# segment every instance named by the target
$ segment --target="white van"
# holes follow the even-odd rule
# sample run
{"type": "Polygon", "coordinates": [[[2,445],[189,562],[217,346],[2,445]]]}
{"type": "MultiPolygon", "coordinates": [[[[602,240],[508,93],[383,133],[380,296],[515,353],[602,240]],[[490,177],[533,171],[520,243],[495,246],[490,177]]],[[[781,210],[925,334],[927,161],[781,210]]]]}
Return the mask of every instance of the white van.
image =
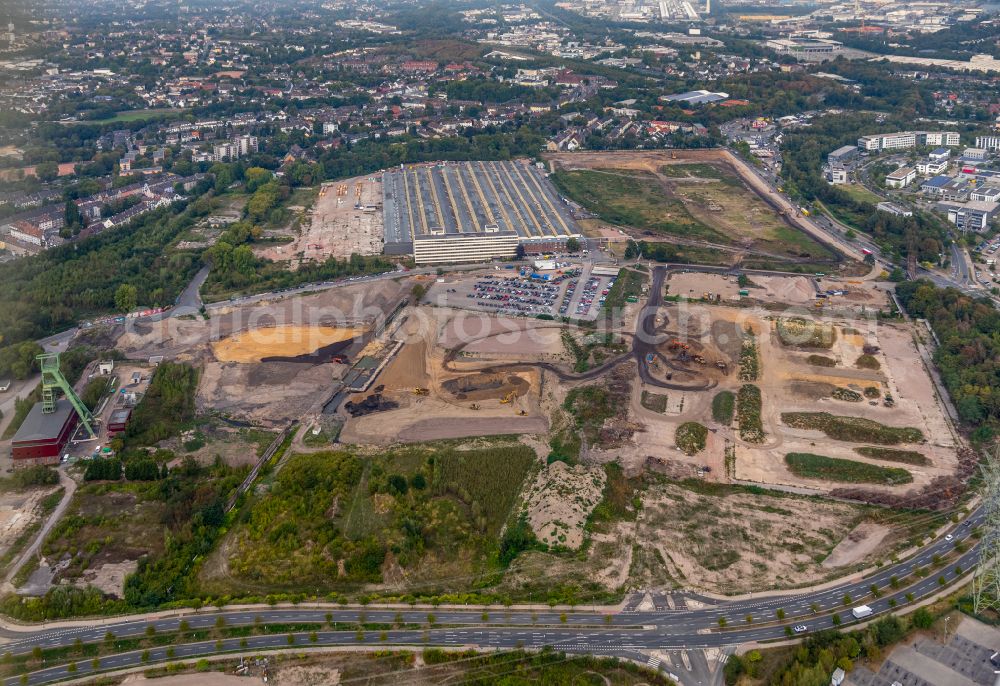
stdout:
{"type": "Polygon", "coordinates": [[[852,609],[852,613],[855,619],[861,619],[873,615],[873,609],[866,605],[862,605],[852,609]]]}

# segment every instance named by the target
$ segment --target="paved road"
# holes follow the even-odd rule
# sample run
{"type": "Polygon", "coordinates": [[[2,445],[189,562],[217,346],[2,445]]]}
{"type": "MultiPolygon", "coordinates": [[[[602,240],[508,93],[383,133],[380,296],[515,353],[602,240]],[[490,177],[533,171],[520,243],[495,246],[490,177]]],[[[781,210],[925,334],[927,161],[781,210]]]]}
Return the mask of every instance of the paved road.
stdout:
{"type": "MultiPolygon", "coordinates": [[[[891,612],[890,600],[905,608],[909,592],[918,600],[940,591],[939,574],[953,581],[955,564],[971,571],[979,551],[975,545],[943,570],[934,570],[912,586],[890,589],[890,578],[908,576],[915,568],[930,565],[934,556],[946,554],[957,542],[969,540],[970,531],[985,520],[980,509],[953,530],[954,540],[936,539],[911,558],[862,579],[855,578],[829,588],[790,595],[756,597],[726,602],[698,596],[696,605],[688,607],[682,597],[653,594],[654,611],[638,611],[634,596],[622,608],[584,609],[563,614],[559,610],[491,609],[485,621],[481,609],[431,608],[286,607],[258,606],[247,609],[190,611],[185,616],[127,618],[30,628],[7,626],[3,634],[11,639],[2,649],[16,655],[30,652],[34,646],[49,648],[102,641],[108,631],[120,639],[142,636],[151,625],[159,632],[177,631],[182,619],[193,629],[213,628],[221,615],[228,626],[324,624],[329,616],[336,622],[392,625],[398,621],[422,627],[385,631],[369,631],[359,638],[354,630],[318,630],[314,644],[306,631],[293,632],[291,642],[286,632],[248,637],[244,647],[237,638],[224,640],[220,651],[213,640],[174,646],[176,659],[221,652],[317,645],[473,646],[503,649],[552,647],[570,653],[622,656],[647,662],[646,652],[728,647],[747,642],[785,639],[785,625],[807,624],[809,631],[833,626],[832,614],[839,613],[845,624],[851,619],[850,607],[865,603],[879,615],[891,612]],[[787,614],[785,622],[760,626],[774,618],[779,607],[787,614]],[[872,583],[884,591],[878,599],[870,596],[872,583]],[[718,619],[725,616],[730,628],[720,631],[718,619]],[[428,613],[433,613],[437,626],[428,628],[428,613]],[[747,613],[755,617],[752,624],[745,623],[747,613]],[[845,604],[845,593],[853,599],[845,604]]],[[[140,651],[102,658],[102,669],[142,665],[140,651]]],[[[30,674],[30,684],[47,684],[71,675],[63,665],[30,674]]],[[[166,648],[150,649],[150,662],[166,660],[166,648]]],[[[79,662],[77,675],[87,674],[91,664],[79,662]]],[[[4,683],[18,684],[17,677],[4,683]]]]}

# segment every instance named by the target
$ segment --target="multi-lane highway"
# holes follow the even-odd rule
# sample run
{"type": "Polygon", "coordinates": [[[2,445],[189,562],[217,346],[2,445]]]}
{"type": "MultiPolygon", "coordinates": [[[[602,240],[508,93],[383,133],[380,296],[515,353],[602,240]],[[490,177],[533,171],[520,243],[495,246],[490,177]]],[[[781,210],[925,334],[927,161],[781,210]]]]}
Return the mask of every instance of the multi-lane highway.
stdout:
{"type": "MultiPolygon", "coordinates": [[[[69,622],[30,627],[7,624],[0,631],[6,642],[1,649],[14,655],[30,653],[36,646],[44,649],[103,642],[110,631],[116,639],[143,637],[152,626],[157,634],[179,631],[185,621],[184,631],[239,626],[257,626],[262,630],[252,636],[190,642],[133,651],[101,657],[99,670],[120,669],[168,660],[222,653],[313,646],[430,646],[502,649],[551,647],[569,653],[618,656],[647,663],[647,652],[676,649],[725,648],[743,643],[785,639],[787,626],[806,625],[809,632],[833,626],[835,612],[846,626],[852,620],[851,607],[865,603],[878,615],[901,610],[942,590],[941,577],[949,586],[957,582],[956,566],[968,574],[975,566],[978,549],[970,535],[985,517],[978,509],[944,536],[935,539],[910,558],[864,577],[856,576],[829,587],[796,593],[765,595],[728,601],[696,596],[686,602],[681,595],[671,605],[662,594],[652,594],[653,610],[641,610],[644,594],[636,594],[618,607],[533,610],[529,608],[484,608],[428,607],[257,606],[218,610],[182,611],[165,617],[162,613],[96,621],[69,622]],[[957,544],[965,545],[965,553],[949,559],[957,544]],[[356,624],[384,626],[358,633],[356,624]],[[786,613],[783,622],[775,620],[779,609],[786,613]],[[949,561],[935,567],[936,556],[949,561]],[[872,584],[879,588],[878,598],[871,594],[872,584]],[[720,628],[720,618],[725,618],[727,627],[720,628]],[[331,628],[331,622],[349,626],[331,628]],[[893,589],[892,578],[902,581],[893,589]],[[914,574],[926,568],[926,575],[914,574]]],[[[90,661],[75,663],[73,672],[68,663],[28,673],[28,684],[46,684],[94,670],[90,661]]],[[[17,676],[4,683],[21,683],[17,676]]]]}

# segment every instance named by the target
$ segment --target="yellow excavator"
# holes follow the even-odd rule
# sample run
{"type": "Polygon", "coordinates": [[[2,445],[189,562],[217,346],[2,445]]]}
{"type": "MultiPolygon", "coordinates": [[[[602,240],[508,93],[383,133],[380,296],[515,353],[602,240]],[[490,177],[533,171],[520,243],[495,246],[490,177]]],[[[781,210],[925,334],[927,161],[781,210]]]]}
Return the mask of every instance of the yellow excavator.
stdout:
{"type": "Polygon", "coordinates": [[[419,396],[425,396],[429,395],[429,389],[422,387],[417,387],[412,390],[414,395],[419,396]]]}
{"type": "Polygon", "coordinates": [[[479,404],[475,403],[473,403],[470,405],[470,409],[473,410],[479,410],[480,408],[479,404]]]}
{"type": "Polygon", "coordinates": [[[508,404],[512,402],[516,397],[516,391],[512,390],[512,391],[508,392],[504,397],[500,399],[500,404],[508,404]]]}

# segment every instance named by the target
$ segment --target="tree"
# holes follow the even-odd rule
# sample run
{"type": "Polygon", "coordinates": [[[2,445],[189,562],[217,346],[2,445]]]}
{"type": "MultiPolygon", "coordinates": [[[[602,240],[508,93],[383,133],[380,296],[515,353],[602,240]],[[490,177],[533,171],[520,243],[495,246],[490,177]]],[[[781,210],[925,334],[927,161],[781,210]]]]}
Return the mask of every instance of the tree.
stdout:
{"type": "Polygon", "coordinates": [[[137,288],[131,284],[124,283],[119,286],[116,291],[114,297],[116,309],[121,312],[126,313],[133,311],[137,307],[138,293],[137,288]]]}
{"type": "Polygon", "coordinates": [[[35,167],[35,174],[38,179],[44,182],[49,182],[55,180],[58,176],[58,163],[46,161],[38,163],[35,167]]]}
{"type": "Polygon", "coordinates": [[[914,627],[921,629],[928,629],[934,622],[934,617],[928,609],[924,608],[920,608],[914,612],[911,620],[914,627]]]}
{"type": "Polygon", "coordinates": [[[71,228],[83,225],[83,219],[75,200],[69,199],[65,202],[64,217],[66,226],[71,228]]]}
{"type": "Polygon", "coordinates": [[[570,253],[576,253],[581,249],[581,245],[579,240],[574,237],[570,237],[566,242],[566,251],[570,253]]]}

